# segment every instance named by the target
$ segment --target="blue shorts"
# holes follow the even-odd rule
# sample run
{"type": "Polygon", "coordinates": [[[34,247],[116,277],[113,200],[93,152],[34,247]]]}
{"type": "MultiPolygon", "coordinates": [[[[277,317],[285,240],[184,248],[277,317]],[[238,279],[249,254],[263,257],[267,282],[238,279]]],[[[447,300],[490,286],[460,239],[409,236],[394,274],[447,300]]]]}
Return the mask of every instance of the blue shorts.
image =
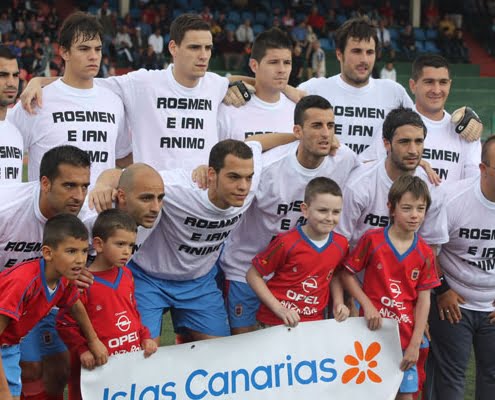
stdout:
{"type": "Polygon", "coordinates": [[[21,360],[24,362],[39,362],[44,357],[68,351],[66,346],[58,334],[55,327],[55,319],[59,309],[53,308],[47,316],[38,323],[23,339],[20,344],[21,352],[21,360]]]}
{"type": "Polygon", "coordinates": [[[187,329],[213,336],[230,336],[230,330],[222,294],[216,283],[217,268],[215,267],[206,275],[195,279],[183,281],[177,281],[155,278],[145,273],[135,262],[129,261],[128,266],[133,273],[135,284],[135,296],[143,324],[148,327],[153,338],[160,337],[162,314],[172,308],[174,329],[176,333],[181,333],[187,329]]]}
{"type": "Polygon", "coordinates": [[[417,367],[415,364],[414,366],[404,372],[403,380],[402,381],[399,389],[399,393],[414,393],[418,391],[418,376],[417,367]]]}
{"type": "Polygon", "coordinates": [[[13,396],[20,396],[22,387],[21,380],[21,369],[19,364],[20,360],[20,350],[19,345],[14,345],[12,346],[6,346],[4,347],[0,346],[0,358],[1,356],[4,371],[10,391],[13,396]]]}
{"type": "Polygon", "coordinates": [[[225,299],[231,328],[240,328],[254,326],[257,324],[256,315],[260,305],[260,301],[255,293],[247,283],[225,280],[225,299]]]}

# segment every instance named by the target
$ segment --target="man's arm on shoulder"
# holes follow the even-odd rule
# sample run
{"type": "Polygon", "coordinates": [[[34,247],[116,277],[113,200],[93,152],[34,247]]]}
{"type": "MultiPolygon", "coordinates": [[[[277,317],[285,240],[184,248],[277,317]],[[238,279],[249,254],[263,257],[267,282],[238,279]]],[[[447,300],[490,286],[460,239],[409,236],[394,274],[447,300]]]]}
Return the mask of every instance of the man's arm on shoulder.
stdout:
{"type": "Polygon", "coordinates": [[[263,152],[267,151],[275,147],[291,143],[297,140],[293,134],[289,133],[266,133],[268,134],[257,135],[253,135],[247,138],[245,142],[255,141],[260,143],[262,148],[263,152]]]}
{"type": "Polygon", "coordinates": [[[60,78],[58,77],[36,77],[31,79],[26,87],[21,94],[20,99],[22,103],[22,107],[30,114],[34,114],[37,107],[42,108],[42,88],[50,84],[60,78]]]}

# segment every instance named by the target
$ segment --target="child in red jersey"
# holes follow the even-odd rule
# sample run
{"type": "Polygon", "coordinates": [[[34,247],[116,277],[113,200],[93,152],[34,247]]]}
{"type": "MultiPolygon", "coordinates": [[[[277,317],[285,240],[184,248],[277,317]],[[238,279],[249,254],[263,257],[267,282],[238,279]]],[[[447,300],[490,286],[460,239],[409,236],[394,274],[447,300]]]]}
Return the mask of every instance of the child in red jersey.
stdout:
{"type": "Polygon", "coordinates": [[[401,370],[405,371],[403,380],[396,398],[400,400],[412,400],[414,394],[418,389],[418,377],[416,365],[427,321],[430,304],[430,290],[440,284],[435,269],[435,259],[433,251],[416,232],[420,226],[431,203],[428,187],[419,177],[405,175],[400,177],[393,183],[388,196],[388,206],[390,210],[391,223],[388,227],[368,230],[361,238],[356,247],[347,258],[344,264],[347,269],[341,276],[346,288],[362,306],[362,312],[371,330],[379,329],[382,317],[398,320],[402,348],[404,355],[400,365],[401,370]],[[365,269],[362,289],[353,275],[365,269]]]}
{"type": "Polygon", "coordinates": [[[301,321],[311,321],[324,319],[324,312],[328,304],[330,284],[333,301],[333,312],[336,319],[341,322],[348,317],[349,311],[343,302],[343,291],[339,278],[332,279],[334,272],[348,252],[348,242],[344,237],[332,231],[338,223],[342,208],[342,192],[338,185],[330,179],[319,176],[308,183],[301,209],[307,223],[277,236],[266,249],[253,259],[253,264],[246,276],[247,281],[262,302],[256,318],[263,325],[278,325],[283,324],[294,327],[301,321]],[[262,278],[273,273],[273,277],[267,282],[262,278]]]}
{"type": "MultiPolygon", "coordinates": [[[[131,272],[125,265],[132,254],[132,250],[135,242],[137,227],[132,217],[120,210],[110,209],[101,213],[95,221],[93,229],[93,246],[97,254],[89,269],[95,278],[92,286],[81,293],[81,299],[87,310],[89,316],[101,340],[107,348],[110,355],[135,351],[144,350],[144,356],[147,357],[157,351],[157,345],[151,338],[148,328],[142,325],[134,297],[134,283],[131,272]]],[[[81,365],[86,368],[91,367],[93,360],[92,354],[88,351],[87,342],[63,309],[57,317],[57,330],[71,352],[71,375],[69,383],[69,400],[81,399],[80,386],[80,371],[81,365]]]]}
{"type": "Polygon", "coordinates": [[[99,340],[92,326],[85,309],[80,300],[77,288],[71,281],[76,280],[86,263],[88,248],[88,233],[86,227],[76,216],[69,214],[60,214],[46,221],[43,234],[42,258],[31,261],[27,261],[5,270],[0,275],[0,346],[0,399],[5,400],[19,399],[20,392],[19,343],[39,321],[47,315],[53,307],[66,307],[79,325],[87,343],[94,364],[99,365],[106,363],[108,353],[105,347],[99,340]]]}

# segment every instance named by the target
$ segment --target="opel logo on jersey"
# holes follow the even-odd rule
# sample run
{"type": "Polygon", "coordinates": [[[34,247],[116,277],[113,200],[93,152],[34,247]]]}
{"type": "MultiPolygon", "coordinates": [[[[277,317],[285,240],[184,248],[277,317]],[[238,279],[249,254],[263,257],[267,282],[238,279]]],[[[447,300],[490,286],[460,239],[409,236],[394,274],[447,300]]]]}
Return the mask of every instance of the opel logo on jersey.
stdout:
{"type": "Polygon", "coordinates": [[[302,283],[303,292],[308,293],[314,289],[318,289],[318,285],[316,279],[312,277],[308,278],[302,283]]]}
{"type": "Polygon", "coordinates": [[[394,299],[401,295],[402,292],[400,286],[397,282],[392,281],[390,284],[390,288],[391,292],[393,295],[394,299]]]}
{"type": "Polygon", "coordinates": [[[130,329],[131,323],[131,322],[127,316],[125,315],[123,315],[119,317],[117,322],[116,325],[122,332],[126,332],[130,329]]]}

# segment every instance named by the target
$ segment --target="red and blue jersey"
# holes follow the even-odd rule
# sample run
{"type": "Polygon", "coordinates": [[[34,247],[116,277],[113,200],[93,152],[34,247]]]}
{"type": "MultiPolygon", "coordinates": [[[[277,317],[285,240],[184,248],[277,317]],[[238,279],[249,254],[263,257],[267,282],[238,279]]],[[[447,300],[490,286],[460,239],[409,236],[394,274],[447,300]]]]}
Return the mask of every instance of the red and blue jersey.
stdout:
{"type": "Polygon", "coordinates": [[[19,264],[0,273],[0,313],[10,318],[10,322],[0,337],[0,345],[11,345],[18,344],[40,320],[47,316],[53,307],[65,307],[69,308],[80,298],[76,285],[63,278],[59,280],[55,289],[51,290],[47,285],[45,273],[45,259],[38,259],[19,264]]]}
{"type": "MultiPolygon", "coordinates": [[[[131,271],[126,267],[113,267],[106,271],[92,272],[94,276],[94,283],[88,288],[82,291],[81,300],[85,307],[92,324],[100,340],[107,348],[110,355],[141,350],[141,340],[151,338],[149,330],[141,322],[134,295],[134,282],[131,271]]],[[[78,326],[69,314],[67,309],[62,309],[57,316],[57,330],[64,341],[71,351],[76,351],[79,355],[88,350],[87,343],[78,326]]]]}
{"type": "Polygon", "coordinates": [[[412,244],[403,254],[399,253],[391,241],[388,234],[389,227],[369,230],[362,236],[357,245],[346,259],[344,264],[350,272],[357,273],[365,269],[362,289],[377,309],[382,317],[398,320],[402,348],[406,349],[409,344],[414,328],[414,309],[418,296],[418,291],[431,289],[440,285],[436,272],[434,254],[432,250],[419,235],[415,234],[412,244]]]}
{"type": "MultiPolygon", "coordinates": [[[[274,275],[266,284],[274,296],[287,308],[296,310],[300,315],[302,321],[322,320],[324,311],[327,306],[329,297],[329,284],[335,270],[341,263],[348,251],[348,243],[344,236],[331,232],[326,243],[321,247],[317,247],[298,226],[286,233],[278,235],[263,252],[259,253],[253,260],[253,265],[262,276],[274,275]]],[[[271,312],[271,310],[262,303],[256,318],[261,322],[268,325],[279,325],[283,322],[271,312]]]]}

